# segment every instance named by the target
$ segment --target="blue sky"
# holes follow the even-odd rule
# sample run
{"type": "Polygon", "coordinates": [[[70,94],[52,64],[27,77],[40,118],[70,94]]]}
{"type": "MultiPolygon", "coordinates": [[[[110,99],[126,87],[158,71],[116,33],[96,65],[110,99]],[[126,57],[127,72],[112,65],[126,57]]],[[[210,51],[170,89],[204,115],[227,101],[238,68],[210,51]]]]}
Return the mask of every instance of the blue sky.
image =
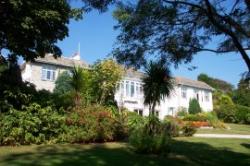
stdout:
{"type": "MultiPolygon", "coordinates": [[[[79,42],[81,46],[81,58],[91,64],[98,59],[102,59],[106,57],[111,53],[114,44],[117,36],[119,32],[113,28],[116,23],[112,16],[112,10],[107,11],[109,12],[104,13],[100,13],[96,11],[92,11],[89,13],[85,14],[83,19],[79,21],[71,21],[69,25],[69,36],[62,41],[58,42],[58,44],[62,51],[64,56],[69,56],[77,52],[78,44],[79,42]]],[[[218,55],[210,52],[202,52],[196,55],[195,54],[193,61],[189,64],[185,65],[181,65],[176,69],[172,68],[172,72],[174,76],[182,76],[193,79],[196,79],[200,73],[206,73],[211,76],[222,79],[236,85],[241,77],[240,74],[248,70],[244,62],[240,57],[238,53],[218,55]],[[187,68],[193,65],[198,67],[196,70],[190,71],[187,68]]]]}

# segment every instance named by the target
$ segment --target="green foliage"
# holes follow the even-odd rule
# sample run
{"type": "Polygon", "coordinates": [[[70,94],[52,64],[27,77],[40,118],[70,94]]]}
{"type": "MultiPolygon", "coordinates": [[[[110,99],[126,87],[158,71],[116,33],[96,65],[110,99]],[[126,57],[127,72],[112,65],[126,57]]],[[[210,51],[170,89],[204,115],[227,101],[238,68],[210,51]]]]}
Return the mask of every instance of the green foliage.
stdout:
{"type": "Polygon", "coordinates": [[[170,117],[166,117],[163,122],[165,126],[167,134],[171,137],[175,137],[179,136],[180,128],[180,120],[176,118],[170,117]]]}
{"type": "Polygon", "coordinates": [[[72,90],[74,98],[73,100],[76,107],[78,107],[82,104],[81,101],[82,103],[81,93],[84,89],[84,80],[85,82],[83,75],[84,69],[79,67],[77,67],[75,66],[72,71],[72,77],[70,83],[71,86],[73,90],[73,92],[72,90]]]}
{"type": "Polygon", "coordinates": [[[243,106],[239,105],[236,105],[236,110],[237,108],[236,114],[237,122],[241,123],[250,124],[250,107],[243,106]]]}
{"type": "Polygon", "coordinates": [[[93,77],[93,82],[91,86],[93,86],[93,94],[95,97],[95,102],[101,104],[105,104],[114,103],[114,99],[113,99],[115,91],[115,87],[118,81],[122,78],[123,72],[123,71],[122,67],[113,60],[111,59],[105,59],[107,60],[99,61],[98,61],[94,64],[93,69],[92,75],[93,77]]]}
{"type": "Polygon", "coordinates": [[[187,109],[183,107],[181,107],[178,109],[177,116],[179,117],[183,117],[187,115],[188,113],[187,109]]]}
{"type": "Polygon", "coordinates": [[[183,133],[181,133],[185,136],[193,136],[193,133],[194,135],[197,130],[194,126],[193,128],[189,123],[185,125],[182,127],[182,129],[183,133]]]}
{"type": "Polygon", "coordinates": [[[237,122],[236,115],[235,117],[236,109],[235,105],[230,97],[231,96],[229,96],[218,91],[217,91],[213,93],[213,100],[214,110],[216,113],[219,119],[221,119],[226,122],[237,122]]]}
{"type": "Polygon", "coordinates": [[[150,113],[154,112],[155,106],[160,103],[161,100],[165,97],[170,95],[171,91],[173,88],[173,82],[172,80],[170,71],[167,66],[165,66],[163,62],[159,61],[160,62],[156,62],[150,61],[146,66],[146,75],[143,79],[143,84],[144,100],[144,104],[149,105],[149,109],[150,113]]]}
{"type": "Polygon", "coordinates": [[[98,105],[93,105],[88,107],[87,107],[82,110],[79,109],[72,112],[67,115],[66,123],[67,125],[66,130],[67,131],[60,136],[60,140],[64,142],[77,143],[100,142],[115,141],[113,140],[120,139],[125,139],[121,137],[126,135],[126,130],[124,125],[123,127],[123,123],[114,117],[113,117],[111,108],[106,107],[98,105]]]}
{"type": "Polygon", "coordinates": [[[204,113],[198,113],[196,114],[188,114],[182,119],[185,121],[208,121],[207,115],[204,113]]]}
{"type": "Polygon", "coordinates": [[[210,125],[215,128],[224,128],[226,127],[223,122],[220,121],[217,116],[216,112],[201,112],[203,113],[194,114],[190,114],[186,115],[183,119],[185,121],[194,121],[205,122],[209,122],[210,125]]]}
{"type": "Polygon", "coordinates": [[[161,123],[157,117],[150,115],[152,116],[149,116],[146,123],[142,126],[137,128],[131,133],[129,138],[129,142],[133,147],[136,152],[140,153],[159,154],[163,154],[169,152],[169,148],[170,138],[166,131],[167,131],[166,126],[161,123]]]}
{"type": "Polygon", "coordinates": [[[191,61],[194,55],[202,51],[210,51],[214,53],[226,53],[234,51],[239,51],[250,71],[250,60],[246,51],[248,47],[246,43],[249,43],[248,26],[249,24],[244,21],[249,20],[249,16],[244,14],[249,10],[247,1],[233,1],[232,4],[235,4],[232,9],[227,10],[227,2],[217,0],[212,2],[207,0],[187,1],[166,1],[149,1],[151,0],[144,1],[142,0],[135,3],[129,3],[131,1],[119,2],[116,10],[114,16],[118,23],[117,27],[121,33],[117,38],[118,42],[117,47],[114,52],[114,54],[118,61],[129,65],[133,65],[137,67],[144,64],[149,59],[160,59],[177,65],[183,62],[187,63],[191,61]],[[213,48],[204,48],[209,42],[213,43],[219,43],[213,48]],[[217,38],[222,39],[218,42],[217,38]]]}
{"type": "Polygon", "coordinates": [[[58,135],[64,131],[63,128],[65,118],[57,112],[50,107],[43,108],[39,105],[34,103],[28,106],[23,107],[21,111],[11,108],[9,112],[1,114],[0,119],[0,134],[1,132],[0,143],[2,145],[7,145],[28,144],[39,144],[43,143],[56,141],[58,135]]]}
{"type": "Polygon", "coordinates": [[[55,87],[53,92],[59,95],[65,94],[66,93],[72,90],[71,83],[70,85],[71,77],[69,73],[70,72],[65,71],[61,73],[60,73],[55,82],[55,87]]]}
{"type": "Polygon", "coordinates": [[[223,80],[222,80],[215,78],[210,77],[207,75],[202,73],[202,74],[199,75],[198,78],[199,81],[202,81],[206,83],[215,89],[231,95],[232,95],[233,89],[234,88],[233,85],[223,80]]]}
{"type": "Polygon", "coordinates": [[[201,108],[198,101],[195,99],[191,99],[189,103],[188,113],[189,112],[191,114],[196,114],[202,112],[201,108]]]}
{"type": "Polygon", "coordinates": [[[233,102],[234,100],[235,104],[237,104],[245,106],[250,107],[250,83],[249,81],[241,80],[239,81],[241,82],[239,82],[237,90],[235,90],[233,97],[233,102]]]}
{"type": "Polygon", "coordinates": [[[137,114],[138,113],[128,111],[127,114],[128,123],[127,121],[128,125],[128,127],[130,132],[138,128],[143,126],[145,124],[146,120],[145,118],[137,114]]]}
{"type": "Polygon", "coordinates": [[[65,0],[50,1],[46,1],[38,0],[40,1],[27,0],[23,1],[17,0],[2,0],[1,12],[0,19],[1,23],[1,27],[0,31],[1,37],[0,48],[9,50],[13,54],[21,56],[28,60],[35,58],[39,56],[44,56],[44,53],[52,53],[57,56],[61,55],[61,51],[56,44],[58,40],[61,40],[68,35],[68,28],[67,26],[72,15],[72,11],[76,11],[70,7],[69,2],[65,0]]]}

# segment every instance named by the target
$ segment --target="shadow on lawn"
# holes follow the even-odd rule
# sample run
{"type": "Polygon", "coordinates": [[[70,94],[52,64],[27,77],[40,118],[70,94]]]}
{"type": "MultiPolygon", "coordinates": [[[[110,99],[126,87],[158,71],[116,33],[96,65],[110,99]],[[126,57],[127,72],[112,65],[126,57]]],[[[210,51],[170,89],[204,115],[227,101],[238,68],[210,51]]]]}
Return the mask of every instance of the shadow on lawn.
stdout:
{"type": "Polygon", "coordinates": [[[38,146],[31,152],[21,153],[9,155],[4,158],[0,159],[0,165],[6,165],[10,166],[25,165],[31,166],[38,165],[68,166],[75,165],[90,165],[92,166],[97,165],[110,166],[114,165],[123,166],[130,166],[137,165],[135,166],[156,165],[193,165],[191,166],[200,165],[204,166],[211,165],[209,166],[234,165],[248,165],[250,162],[250,155],[239,153],[233,152],[227,149],[217,149],[210,146],[206,144],[200,143],[194,143],[182,141],[173,141],[172,146],[172,153],[165,157],[161,157],[144,155],[138,155],[128,150],[128,146],[119,146],[111,148],[106,146],[106,144],[100,145],[89,145],[85,146],[79,145],[52,145],[38,146]]]}
{"type": "Polygon", "coordinates": [[[246,144],[248,143],[242,143],[241,145],[246,148],[250,149],[250,143],[246,144]]]}

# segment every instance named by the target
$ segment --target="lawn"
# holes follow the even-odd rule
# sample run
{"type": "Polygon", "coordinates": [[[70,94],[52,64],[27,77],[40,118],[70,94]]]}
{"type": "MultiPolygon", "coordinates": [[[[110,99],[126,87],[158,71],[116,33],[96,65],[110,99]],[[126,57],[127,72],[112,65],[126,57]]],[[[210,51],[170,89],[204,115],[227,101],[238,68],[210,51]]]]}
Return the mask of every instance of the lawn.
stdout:
{"type": "Polygon", "coordinates": [[[250,141],[242,139],[220,139],[188,138],[175,138],[171,144],[171,152],[168,156],[139,155],[132,152],[126,143],[110,143],[100,144],[78,145],[39,145],[12,147],[0,147],[0,166],[14,166],[23,165],[31,166],[38,165],[53,166],[80,165],[101,165],[105,166],[107,165],[111,166],[115,165],[124,166],[166,165],[171,165],[175,166],[180,165],[190,165],[194,166],[205,165],[215,166],[228,165],[250,165],[250,141]]]}
{"type": "Polygon", "coordinates": [[[199,134],[235,134],[250,135],[250,125],[236,124],[225,124],[231,129],[200,129],[196,132],[199,134]]]}

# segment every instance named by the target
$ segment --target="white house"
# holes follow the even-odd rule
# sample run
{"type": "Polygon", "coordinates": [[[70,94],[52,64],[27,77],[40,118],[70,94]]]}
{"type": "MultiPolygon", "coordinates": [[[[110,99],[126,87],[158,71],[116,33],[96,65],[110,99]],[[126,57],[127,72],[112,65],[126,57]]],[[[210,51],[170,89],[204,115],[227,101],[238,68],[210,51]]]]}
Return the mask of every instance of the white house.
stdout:
{"type": "MultiPolygon", "coordinates": [[[[212,92],[213,88],[203,82],[189,79],[181,77],[175,77],[174,79],[175,83],[174,88],[170,96],[162,100],[160,104],[156,106],[156,113],[161,120],[167,115],[176,115],[176,114],[180,108],[188,108],[190,99],[195,98],[198,100],[203,111],[209,111],[213,110],[212,97],[212,92]]],[[[23,80],[33,83],[37,89],[45,89],[53,92],[55,85],[55,81],[59,74],[64,71],[70,70],[74,66],[80,66],[86,68],[90,67],[87,63],[81,60],[79,54],[71,58],[67,58],[63,57],[55,59],[52,55],[47,55],[43,58],[38,58],[34,61],[25,63],[22,66],[22,76],[23,80]]],[[[117,90],[115,94],[115,99],[119,107],[124,107],[131,111],[137,112],[138,114],[147,116],[149,113],[148,107],[144,105],[143,88],[142,78],[144,77],[144,73],[130,69],[128,71],[127,69],[123,78],[119,83],[117,90]]]]}
{"type": "MultiPolygon", "coordinates": [[[[213,88],[203,82],[189,79],[181,77],[175,77],[174,80],[175,83],[174,88],[170,96],[163,99],[160,104],[156,106],[156,116],[157,114],[161,120],[167,115],[174,115],[182,108],[188,109],[190,99],[196,98],[198,101],[203,111],[209,111],[213,110],[212,94],[213,88]]],[[[142,88],[143,84],[141,80],[144,75],[142,72],[128,70],[120,83],[117,91],[115,95],[115,98],[119,107],[124,107],[141,115],[149,115],[149,111],[148,107],[144,105],[144,99],[143,92],[142,88]]]]}

